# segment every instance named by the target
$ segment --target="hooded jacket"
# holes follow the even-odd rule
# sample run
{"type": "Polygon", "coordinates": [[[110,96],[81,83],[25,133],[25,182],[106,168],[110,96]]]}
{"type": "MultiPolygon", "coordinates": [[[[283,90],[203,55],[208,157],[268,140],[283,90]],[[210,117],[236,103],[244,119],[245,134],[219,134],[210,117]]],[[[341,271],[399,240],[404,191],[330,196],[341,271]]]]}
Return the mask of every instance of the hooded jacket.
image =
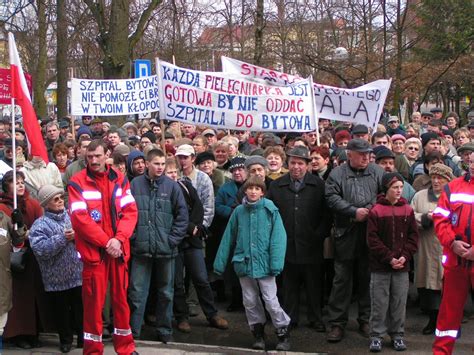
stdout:
{"type": "Polygon", "coordinates": [[[136,150],[132,150],[128,156],[127,161],[127,176],[129,180],[130,181],[134,180],[132,179],[137,176],[133,170],[133,166],[132,168],[133,163],[136,159],[140,158],[145,160],[145,157],[143,152],[136,150]]]}
{"type": "Polygon", "coordinates": [[[409,267],[410,261],[417,250],[418,240],[418,230],[413,209],[408,204],[404,198],[400,198],[393,206],[384,195],[379,195],[376,203],[369,213],[367,225],[367,239],[369,251],[369,264],[371,272],[404,272],[409,271],[409,267]],[[403,269],[396,270],[391,267],[390,262],[393,258],[397,259],[403,256],[406,260],[403,269]]]}

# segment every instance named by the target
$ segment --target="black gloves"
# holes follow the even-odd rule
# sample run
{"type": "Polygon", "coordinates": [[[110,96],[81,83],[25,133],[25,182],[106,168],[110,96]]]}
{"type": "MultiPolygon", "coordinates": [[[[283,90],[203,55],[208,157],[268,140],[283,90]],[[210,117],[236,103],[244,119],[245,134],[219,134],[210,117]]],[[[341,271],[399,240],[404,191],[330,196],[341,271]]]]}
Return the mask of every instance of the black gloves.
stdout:
{"type": "Polygon", "coordinates": [[[18,224],[16,225],[20,228],[23,227],[24,223],[23,216],[20,210],[18,209],[14,209],[12,212],[11,217],[13,225],[14,224],[18,224]]]}

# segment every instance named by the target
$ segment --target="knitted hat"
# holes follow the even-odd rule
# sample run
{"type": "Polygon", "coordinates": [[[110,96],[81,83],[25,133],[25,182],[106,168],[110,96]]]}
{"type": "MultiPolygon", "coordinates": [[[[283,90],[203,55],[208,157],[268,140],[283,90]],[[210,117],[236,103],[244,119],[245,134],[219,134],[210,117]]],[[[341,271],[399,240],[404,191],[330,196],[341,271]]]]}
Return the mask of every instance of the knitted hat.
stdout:
{"type": "Polygon", "coordinates": [[[231,173],[233,169],[238,168],[245,168],[245,164],[246,158],[245,158],[241,156],[237,156],[230,161],[230,165],[228,169],[231,173]]]}
{"type": "Polygon", "coordinates": [[[430,167],[429,171],[429,175],[431,176],[433,175],[437,175],[445,178],[449,181],[453,180],[454,176],[451,168],[441,163],[437,163],[430,167]]]}
{"type": "Polygon", "coordinates": [[[392,143],[393,142],[395,142],[397,140],[402,140],[404,142],[406,141],[406,137],[404,135],[400,134],[395,134],[391,136],[392,143]]]}
{"type": "Polygon", "coordinates": [[[64,194],[64,190],[53,185],[46,185],[42,187],[41,187],[38,193],[38,199],[41,205],[41,206],[45,207],[49,202],[52,198],[59,194],[63,195],[64,194]]]}
{"type": "Polygon", "coordinates": [[[90,138],[92,135],[90,128],[87,126],[83,125],[77,130],[76,134],[77,138],[84,134],[89,135],[90,138]]]}
{"type": "Polygon", "coordinates": [[[432,140],[437,139],[435,140],[440,140],[440,138],[438,134],[434,132],[427,132],[421,135],[422,143],[422,147],[424,148],[429,141],[432,140]]]}
{"type": "Polygon", "coordinates": [[[197,155],[195,161],[195,165],[198,165],[204,162],[205,161],[210,160],[215,161],[215,157],[213,153],[208,151],[205,151],[198,154],[197,155]]]}
{"type": "Polygon", "coordinates": [[[385,147],[382,148],[377,150],[375,160],[377,162],[381,160],[382,159],[388,158],[395,159],[395,156],[393,152],[389,149],[385,147]]]}
{"type": "Polygon", "coordinates": [[[443,129],[442,132],[444,136],[447,136],[454,137],[454,131],[451,129],[443,129]]]}
{"type": "Polygon", "coordinates": [[[251,165],[258,164],[264,167],[267,167],[268,165],[268,161],[264,158],[261,156],[256,155],[248,157],[245,161],[245,168],[248,169],[251,165]]]}
{"type": "Polygon", "coordinates": [[[399,181],[404,182],[402,175],[397,172],[392,172],[388,173],[385,173],[382,178],[382,186],[385,193],[386,193],[389,188],[396,182],[399,181]]]}

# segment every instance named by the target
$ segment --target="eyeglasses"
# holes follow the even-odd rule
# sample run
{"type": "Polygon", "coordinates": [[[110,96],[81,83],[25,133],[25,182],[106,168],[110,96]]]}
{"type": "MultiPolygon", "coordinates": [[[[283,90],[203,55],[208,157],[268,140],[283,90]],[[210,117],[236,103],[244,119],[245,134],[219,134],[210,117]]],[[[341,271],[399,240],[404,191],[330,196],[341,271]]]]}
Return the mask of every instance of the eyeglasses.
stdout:
{"type": "Polygon", "coordinates": [[[64,196],[62,195],[58,196],[57,195],[54,199],[53,197],[53,202],[58,202],[64,200],[64,196]]]}
{"type": "Polygon", "coordinates": [[[415,147],[409,147],[406,149],[410,150],[419,151],[419,148],[415,147]]]}
{"type": "Polygon", "coordinates": [[[398,123],[400,122],[398,121],[393,121],[389,122],[389,124],[398,123]]]}

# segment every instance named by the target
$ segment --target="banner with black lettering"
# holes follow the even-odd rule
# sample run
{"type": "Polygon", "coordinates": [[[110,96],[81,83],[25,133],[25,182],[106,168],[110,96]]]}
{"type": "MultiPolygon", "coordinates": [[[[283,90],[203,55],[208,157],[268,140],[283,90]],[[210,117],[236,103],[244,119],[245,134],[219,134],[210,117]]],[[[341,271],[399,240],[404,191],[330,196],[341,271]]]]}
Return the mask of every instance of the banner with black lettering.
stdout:
{"type": "Polygon", "coordinates": [[[81,79],[73,78],[71,81],[71,115],[78,115],[109,116],[129,115],[153,112],[159,110],[158,78],[155,74],[154,76],[142,77],[134,79],[100,80],[81,79]]]}
{"type": "Polygon", "coordinates": [[[311,92],[311,79],[303,79],[296,83],[279,86],[272,85],[263,80],[254,78],[250,79],[238,74],[197,71],[183,68],[161,61],[157,59],[158,77],[160,89],[160,105],[163,109],[161,113],[164,119],[174,120],[192,124],[210,126],[217,128],[258,131],[311,131],[316,129],[314,102],[311,92]]]}
{"type": "MultiPolygon", "coordinates": [[[[326,119],[338,121],[345,121],[368,126],[373,128],[377,125],[383,110],[384,105],[391,83],[391,79],[387,80],[378,80],[353,89],[341,88],[315,83],[313,83],[313,90],[315,98],[315,103],[319,119],[326,119]]],[[[297,83],[304,79],[297,76],[276,71],[257,66],[234,59],[223,56],[221,57],[223,72],[230,74],[239,74],[249,78],[255,78],[262,79],[271,84],[277,86],[297,83]]]]}

